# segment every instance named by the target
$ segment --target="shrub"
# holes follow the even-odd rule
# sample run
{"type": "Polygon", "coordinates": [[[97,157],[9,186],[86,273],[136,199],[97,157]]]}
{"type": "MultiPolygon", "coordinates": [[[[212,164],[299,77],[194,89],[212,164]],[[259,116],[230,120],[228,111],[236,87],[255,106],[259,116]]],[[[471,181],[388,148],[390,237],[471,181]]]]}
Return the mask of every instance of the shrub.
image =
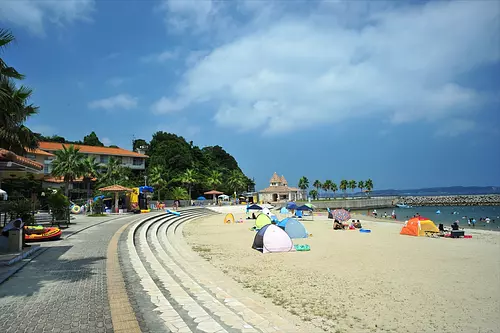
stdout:
{"type": "Polygon", "coordinates": [[[70,204],[68,199],[61,191],[57,191],[50,194],[48,198],[48,204],[53,216],[54,220],[64,220],[68,218],[69,210],[69,206],[70,204]]]}

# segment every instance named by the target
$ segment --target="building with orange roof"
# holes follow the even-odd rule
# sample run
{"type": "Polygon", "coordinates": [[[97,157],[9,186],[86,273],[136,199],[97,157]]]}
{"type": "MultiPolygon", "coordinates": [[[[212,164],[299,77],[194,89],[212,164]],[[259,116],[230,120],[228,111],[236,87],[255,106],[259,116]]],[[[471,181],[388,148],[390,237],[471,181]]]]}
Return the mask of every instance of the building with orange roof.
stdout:
{"type": "MultiPolygon", "coordinates": [[[[103,147],[93,146],[74,144],[75,148],[78,148],[80,153],[85,155],[94,157],[97,162],[104,166],[108,163],[111,157],[117,159],[121,162],[122,166],[127,167],[133,170],[145,170],[145,160],[149,157],[146,155],[121,148],[103,147]]],[[[49,176],[52,170],[51,165],[52,162],[55,158],[54,152],[63,149],[63,146],[69,147],[71,144],[67,143],[47,142],[39,142],[39,148],[28,152],[26,157],[43,165],[43,172],[45,180],[49,182],[61,182],[56,179],[49,176]]]]}
{"type": "Polygon", "coordinates": [[[281,177],[275,172],[272,176],[269,183],[269,187],[259,191],[259,200],[262,202],[278,202],[295,201],[300,199],[300,195],[301,191],[297,188],[293,187],[289,187],[287,181],[283,175],[281,177]]]}

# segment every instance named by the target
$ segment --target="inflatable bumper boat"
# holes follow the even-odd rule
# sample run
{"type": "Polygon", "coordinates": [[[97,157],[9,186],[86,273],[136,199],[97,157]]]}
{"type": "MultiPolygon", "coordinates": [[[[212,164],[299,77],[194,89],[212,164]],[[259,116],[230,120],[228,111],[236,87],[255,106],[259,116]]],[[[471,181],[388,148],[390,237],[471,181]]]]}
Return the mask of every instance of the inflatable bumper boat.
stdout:
{"type": "Polygon", "coordinates": [[[55,227],[31,226],[25,226],[25,242],[33,242],[44,241],[55,240],[60,239],[62,232],[59,228],[55,227]]]}

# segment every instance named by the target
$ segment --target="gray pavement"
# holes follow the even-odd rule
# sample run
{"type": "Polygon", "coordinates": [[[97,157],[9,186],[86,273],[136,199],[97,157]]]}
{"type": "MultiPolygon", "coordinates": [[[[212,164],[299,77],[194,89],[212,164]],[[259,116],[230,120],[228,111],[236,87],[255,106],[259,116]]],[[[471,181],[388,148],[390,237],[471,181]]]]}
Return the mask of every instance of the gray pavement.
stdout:
{"type": "Polygon", "coordinates": [[[79,221],[69,229],[73,233],[84,229],[94,224],[98,225],[65,239],[55,242],[43,243],[47,250],[6,281],[0,285],[0,331],[5,333],[20,332],[113,332],[106,285],[106,252],[109,241],[115,232],[124,224],[137,217],[131,216],[124,218],[116,219],[103,223],[106,219],[98,218],[86,218],[91,220],[79,221]]]}

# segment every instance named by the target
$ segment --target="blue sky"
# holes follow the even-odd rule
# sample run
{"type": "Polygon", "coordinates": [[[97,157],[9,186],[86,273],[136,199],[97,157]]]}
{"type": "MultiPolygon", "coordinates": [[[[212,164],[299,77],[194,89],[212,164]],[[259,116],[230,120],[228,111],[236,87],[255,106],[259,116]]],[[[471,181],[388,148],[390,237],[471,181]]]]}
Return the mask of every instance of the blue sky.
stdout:
{"type": "Polygon", "coordinates": [[[284,175],[294,186],[303,174],[311,180],[373,179],[376,189],[464,185],[500,185],[500,93],[500,1],[387,2],[299,1],[95,1],[91,0],[29,1],[0,0],[0,26],[12,29],[18,41],[3,53],[5,60],[27,76],[25,83],[36,90],[32,102],[40,106],[40,113],[27,124],[45,135],[57,134],[76,141],[93,130],[105,143],[130,148],[133,136],[149,140],[156,130],[175,132],[200,146],[219,144],[235,157],[246,174],[256,179],[258,188],[264,187],[274,171],[284,175]]]}

